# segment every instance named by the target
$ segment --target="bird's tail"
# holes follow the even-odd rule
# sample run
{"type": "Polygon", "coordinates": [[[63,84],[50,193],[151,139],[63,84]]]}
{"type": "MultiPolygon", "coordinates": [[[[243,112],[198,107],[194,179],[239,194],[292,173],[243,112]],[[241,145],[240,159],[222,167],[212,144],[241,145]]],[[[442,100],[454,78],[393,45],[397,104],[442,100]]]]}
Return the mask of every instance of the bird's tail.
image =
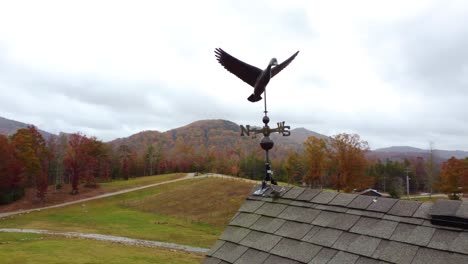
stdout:
{"type": "Polygon", "coordinates": [[[261,100],[262,98],[259,94],[258,96],[254,94],[253,94],[249,96],[248,99],[250,102],[256,102],[261,100]]]}

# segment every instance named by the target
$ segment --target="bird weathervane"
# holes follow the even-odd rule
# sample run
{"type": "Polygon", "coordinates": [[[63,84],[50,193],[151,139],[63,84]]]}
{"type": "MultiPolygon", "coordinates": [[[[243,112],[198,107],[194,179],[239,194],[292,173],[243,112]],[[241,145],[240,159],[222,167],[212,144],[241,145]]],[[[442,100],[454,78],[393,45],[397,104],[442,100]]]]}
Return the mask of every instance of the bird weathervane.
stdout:
{"type": "MultiPolygon", "coordinates": [[[[279,133],[285,136],[290,136],[290,126],[285,126],[285,122],[277,122],[277,128],[271,129],[268,125],[270,119],[267,115],[266,88],[271,78],[273,77],[290,64],[295,58],[299,52],[299,50],[279,65],[276,58],[271,59],[267,67],[263,70],[242,61],[232,56],[220,48],[215,48],[215,54],[216,58],[221,65],[230,72],[254,88],[253,92],[247,99],[251,102],[257,102],[262,99],[261,94],[264,93],[264,116],[262,120],[264,124],[263,128],[240,125],[241,131],[241,136],[253,134],[252,137],[254,137],[258,134],[263,134],[263,137],[260,143],[261,148],[265,151],[265,176],[259,189],[254,192],[254,195],[266,195],[266,193],[270,188],[267,184],[269,180],[273,185],[277,185],[276,181],[273,179],[269,156],[269,150],[273,148],[274,143],[269,137],[271,133],[279,133]]],[[[271,193],[273,195],[277,194],[284,189],[276,190],[271,186],[271,193]]]]}
{"type": "Polygon", "coordinates": [[[264,71],[254,66],[248,64],[232,56],[220,48],[215,48],[215,55],[218,61],[223,67],[236,76],[254,88],[254,92],[247,99],[252,102],[256,102],[262,99],[261,95],[264,91],[271,78],[277,74],[292,62],[299,52],[299,50],[295,53],[289,58],[280,64],[279,65],[276,58],[272,58],[264,71]]]}

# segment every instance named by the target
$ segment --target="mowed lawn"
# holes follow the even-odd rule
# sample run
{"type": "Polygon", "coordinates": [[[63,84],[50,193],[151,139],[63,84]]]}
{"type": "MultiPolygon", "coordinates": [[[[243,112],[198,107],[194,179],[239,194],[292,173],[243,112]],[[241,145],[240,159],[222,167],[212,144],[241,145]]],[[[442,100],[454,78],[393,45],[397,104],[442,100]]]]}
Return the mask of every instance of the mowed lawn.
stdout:
{"type": "Polygon", "coordinates": [[[12,233],[0,233],[0,263],[5,264],[40,264],[67,263],[71,264],[92,263],[119,263],[126,264],[173,263],[178,264],[199,263],[203,259],[203,255],[189,253],[181,251],[168,250],[159,248],[148,248],[137,246],[130,246],[107,242],[79,239],[47,236],[36,234],[12,233]]]}
{"type": "Polygon", "coordinates": [[[42,229],[61,231],[71,231],[87,233],[96,233],[167,242],[206,248],[210,248],[222,232],[228,222],[236,212],[252,189],[253,183],[229,179],[209,178],[196,178],[154,187],[70,206],[15,216],[0,221],[0,228],[19,228],[42,229]]]}

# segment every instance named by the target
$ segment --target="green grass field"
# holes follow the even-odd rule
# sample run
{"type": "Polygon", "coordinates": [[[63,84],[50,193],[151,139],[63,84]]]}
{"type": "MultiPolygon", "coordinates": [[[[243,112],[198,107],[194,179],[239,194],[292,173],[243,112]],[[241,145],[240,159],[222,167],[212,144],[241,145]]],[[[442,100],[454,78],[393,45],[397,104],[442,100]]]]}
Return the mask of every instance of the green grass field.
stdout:
{"type": "Polygon", "coordinates": [[[448,200],[448,197],[438,197],[440,196],[432,197],[421,197],[415,198],[413,197],[409,199],[407,198],[409,197],[403,196],[399,199],[406,200],[416,201],[425,202],[434,202],[438,200],[448,200]]]}
{"type": "Polygon", "coordinates": [[[252,183],[234,180],[213,178],[200,178],[171,183],[142,190],[60,208],[20,215],[0,220],[0,228],[20,228],[43,229],[59,231],[71,231],[87,233],[95,233],[128,237],[167,242],[206,248],[211,247],[223,230],[225,226],[241,205],[252,188],[252,183]]]}
{"type": "Polygon", "coordinates": [[[79,239],[47,236],[36,234],[12,233],[0,233],[0,262],[3,264],[40,264],[67,263],[71,264],[112,263],[126,263],[138,264],[161,263],[173,263],[178,264],[199,263],[203,259],[202,255],[193,254],[180,251],[169,250],[157,248],[148,248],[137,246],[131,246],[99,241],[79,239]]]}

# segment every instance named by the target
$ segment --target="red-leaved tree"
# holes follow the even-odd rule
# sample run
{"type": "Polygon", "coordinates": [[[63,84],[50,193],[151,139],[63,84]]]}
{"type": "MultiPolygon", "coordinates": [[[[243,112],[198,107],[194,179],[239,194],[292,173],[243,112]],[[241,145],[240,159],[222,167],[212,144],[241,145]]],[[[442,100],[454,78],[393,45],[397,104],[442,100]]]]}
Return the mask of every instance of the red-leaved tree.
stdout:
{"type": "Polygon", "coordinates": [[[23,194],[23,181],[22,177],[23,167],[19,160],[14,156],[14,150],[12,145],[9,141],[4,135],[0,135],[0,203],[9,203],[20,198],[23,194]]]}

